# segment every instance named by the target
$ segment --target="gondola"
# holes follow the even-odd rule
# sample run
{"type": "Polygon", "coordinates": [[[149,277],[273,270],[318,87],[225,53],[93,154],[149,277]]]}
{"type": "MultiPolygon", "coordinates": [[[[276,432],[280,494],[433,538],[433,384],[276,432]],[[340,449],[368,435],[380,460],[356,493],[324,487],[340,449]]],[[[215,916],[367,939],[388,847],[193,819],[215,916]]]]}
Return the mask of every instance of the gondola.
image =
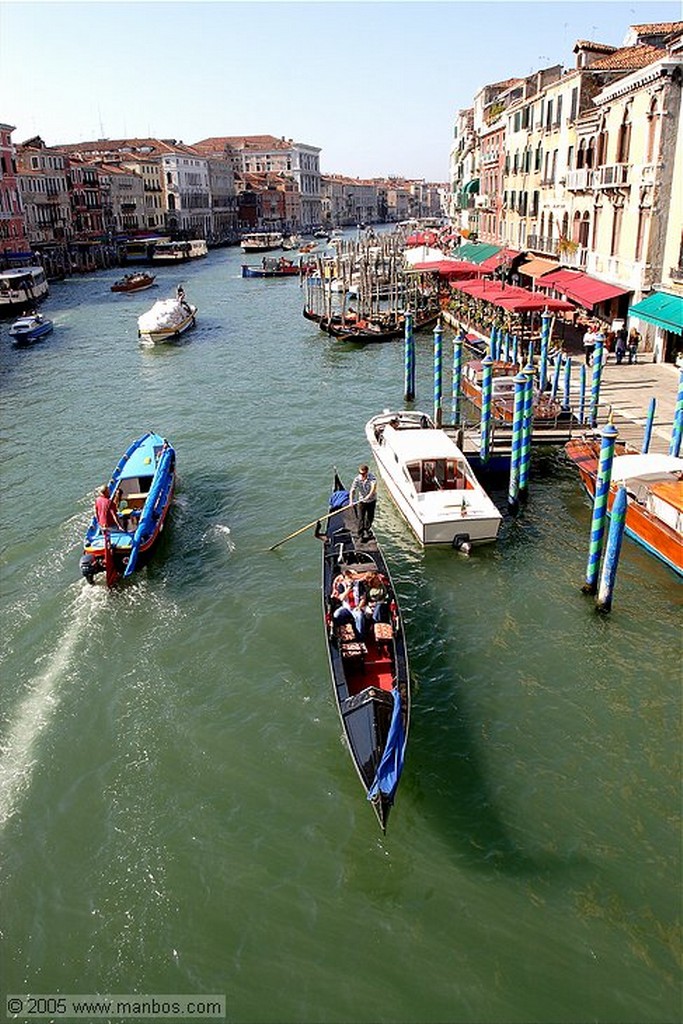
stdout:
{"type": "Polygon", "coordinates": [[[81,573],[91,585],[98,574],[105,573],[107,586],[113,586],[121,576],[128,577],[146,562],[161,534],[173,497],[176,472],[175,449],[159,434],[148,432],[131,444],[114,468],[107,486],[108,496],[115,500],[120,527],[102,528],[94,515],[86,533],[80,565],[81,573]]]}
{"type": "Polygon", "coordinates": [[[383,832],[385,829],[402,770],[409,728],[411,701],[407,649],[398,601],[383,554],[373,533],[367,541],[360,541],[355,510],[349,507],[349,494],[335,473],[329,518],[315,531],[323,543],[322,584],[324,626],[334,695],[351,758],[383,832]],[[382,576],[388,592],[384,617],[389,621],[375,622],[370,616],[365,620],[363,633],[360,637],[352,624],[335,620],[334,613],[340,603],[331,596],[335,579],[349,569],[362,587],[365,574],[376,572],[382,576]]]}

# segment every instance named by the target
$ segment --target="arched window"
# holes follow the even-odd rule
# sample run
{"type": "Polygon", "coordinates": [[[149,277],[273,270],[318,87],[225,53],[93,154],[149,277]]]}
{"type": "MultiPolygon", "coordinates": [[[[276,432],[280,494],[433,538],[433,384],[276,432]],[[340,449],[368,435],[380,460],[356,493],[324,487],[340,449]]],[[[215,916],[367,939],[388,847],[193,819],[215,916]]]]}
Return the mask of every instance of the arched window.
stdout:
{"type": "Polygon", "coordinates": [[[569,224],[569,217],[568,212],[565,211],[562,221],[561,233],[561,237],[568,238],[569,224]]]}
{"type": "Polygon", "coordinates": [[[548,215],[546,234],[547,234],[547,238],[550,244],[549,248],[552,248],[554,224],[554,219],[551,211],[548,215]]]}
{"type": "Polygon", "coordinates": [[[594,167],[595,147],[595,140],[591,137],[588,141],[587,145],[586,154],[586,159],[585,166],[590,169],[594,167]]]}
{"type": "Polygon", "coordinates": [[[578,244],[580,237],[581,219],[581,215],[579,211],[576,211],[574,214],[572,226],[572,241],[578,244]]]}
{"type": "Polygon", "coordinates": [[[577,154],[577,160],[576,165],[577,169],[582,169],[586,164],[586,147],[585,140],[582,139],[579,144],[577,154]]]}
{"type": "Polygon", "coordinates": [[[169,194],[168,199],[168,205],[169,211],[175,211],[176,207],[175,206],[175,197],[173,194],[169,194]]]}
{"type": "Polygon", "coordinates": [[[646,145],[646,163],[654,162],[655,158],[655,143],[657,131],[657,121],[658,119],[657,102],[656,98],[653,98],[647,115],[648,123],[648,127],[646,145]]]}
{"type": "Polygon", "coordinates": [[[167,183],[168,185],[172,185],[173,181],[172,174],[171,172],[167,172],[167,183]]]}
{"type": "Polygon", "coordinates": [[[617,163],[624,163],[628,162],[630,145],[631,131],[631,105],[630,103],[625,106],[621,127],[620,125],[617,142],[617,163]]]}
{"type": "Polygon", "coordinates": [[[597,149],[597,158],[596,165],[601,166],[607,164],[608,142],[608,134],[605,127],[603,126],[598,136],[597,149]]]}
{"type": "Polygon", "coordinates": [[[580,225],[578,242],[580,246],[587,248],[589,243],[590,231],[590,213],[585,211],[580,225]]]}

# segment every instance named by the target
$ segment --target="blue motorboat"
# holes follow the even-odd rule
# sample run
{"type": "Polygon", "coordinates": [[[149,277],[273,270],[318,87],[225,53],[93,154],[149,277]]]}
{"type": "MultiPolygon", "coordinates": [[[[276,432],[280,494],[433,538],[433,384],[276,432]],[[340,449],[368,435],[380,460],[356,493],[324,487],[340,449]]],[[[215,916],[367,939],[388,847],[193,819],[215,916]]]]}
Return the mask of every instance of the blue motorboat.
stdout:
{"type": "Polygon", "coordinates": [[[17,318],[9,328],[9,332],[15,346],[27,346],[39,341],[53,330],[54,323],[37,312],[17,318]]]}
{"type": "Polygon", "coordinates": [[[91,584],[99,573],[105,572],[107,585],[111,586],[121,577],[129,577],[147,561],[163,529],[174,493],[176,456],[175,451],[168,441],[156,433],[148,432],[132,443],[117,464],[107,484],[100,493],[111,502],[109,515],[104,517],[108,525],[101,525],[95,512],[86,533],[80,565],[82,575],[91,584]]]}

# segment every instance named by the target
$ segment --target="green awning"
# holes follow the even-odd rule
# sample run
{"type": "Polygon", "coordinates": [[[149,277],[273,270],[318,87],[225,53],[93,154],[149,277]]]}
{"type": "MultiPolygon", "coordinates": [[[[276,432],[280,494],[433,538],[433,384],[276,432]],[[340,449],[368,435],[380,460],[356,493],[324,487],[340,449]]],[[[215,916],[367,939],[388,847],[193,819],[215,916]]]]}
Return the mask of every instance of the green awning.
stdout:
{"type": "Polygon", "coordinates": [[[472,179],[465,184],[462,190],[465,194],[478,194],[479,192],[480,178],[475,178],[477,179],[472,179]]]}
{"type": "Polygon", "coordinates": [[[659,292],[655,292],[640,302],[630,307],[628,316],[633,316],[651,323],[665,330],[681,335],[683,334],[683,297],[659,292]]]}
{"type": "Polygon", "coordinates": [[[482,243],[467,243],[456,249],[456,255],[458,259],[464,259],[476,264],[480,264],[490,257],[500,252],[502,247],[490,244],[482,243]]]}

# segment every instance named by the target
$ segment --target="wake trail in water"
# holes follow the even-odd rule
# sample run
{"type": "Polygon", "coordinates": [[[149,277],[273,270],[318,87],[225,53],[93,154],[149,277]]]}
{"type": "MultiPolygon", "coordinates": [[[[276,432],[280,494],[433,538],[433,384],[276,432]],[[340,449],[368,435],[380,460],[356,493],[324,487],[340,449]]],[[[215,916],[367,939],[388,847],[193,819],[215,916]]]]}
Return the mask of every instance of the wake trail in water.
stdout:
{"type": "Polygon", "coordinates": [[[60,685],[65,676],[79,640],[86,634],[99,610],[106,607],[107,594],[104,588],[88,587],[80,590],[71,610],[69,624],[50,657],[46,671],[30,683],[28,692],[17,709],[5,740],[0,746],[0,830],[16,811],[22,794],[28,790],[36,763],[34,749],[38,738],[48,726],[58,708],[60,700],[60,685]]]}

